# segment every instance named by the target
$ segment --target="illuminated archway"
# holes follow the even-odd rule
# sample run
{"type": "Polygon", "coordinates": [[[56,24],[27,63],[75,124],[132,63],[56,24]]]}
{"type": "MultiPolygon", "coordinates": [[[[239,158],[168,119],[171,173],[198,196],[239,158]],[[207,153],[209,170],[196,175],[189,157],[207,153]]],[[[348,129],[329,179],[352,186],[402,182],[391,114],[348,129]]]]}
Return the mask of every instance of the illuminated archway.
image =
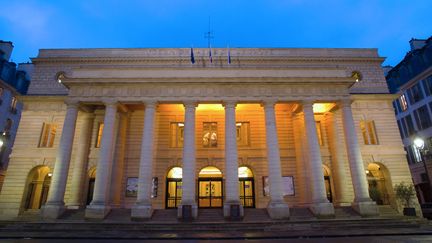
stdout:
{"type": "Polygon", "coordinates": [[[213,166],[208,166],[200,170],[199,174],[198,185],[198,206],[204,208],[218,208],[222,207],[223,203],[223,187],[222,172],[217,168],[213,166]]]}
{"type": "Polygon", "coordinates": [[[239,188],[240,200],[244,208],[254,208],[255,206],[255,195],[254,178],[252,170],[248,167],[244,166],[242,166],[238,168],[239,183],[239,188]]]}
{"type": "Polygon", "coordinates": [[[88,185],[87,192],[86,205],[89,205],[93,199],[94,188],[95,184],[96,171],[96,167],[92,167],[88,172],[88,185]]]}
{"type": "Polygon", "coordinates": [[[180,205],[181,201],[182,193],[182,168],[180,167],[173,167],[168,171],[166,179],[166,208],[176,208],[180,205]]]}
{"type": "Polygon", "coordinates": [[[331,182],[331,177],[330,170],[327,166],[323,165],[323,169],[324,179],[325,186],[327,199],[331,202],[333,201],[333,196],[331,182]]]}
{"type": "Polygon", "coordinates": [[[26,188],[24,193],[23,202],[22,206],[24,210],[39,209],[45,204],[48,196],[49,188],[51,181],[52,174],[50,168],[47,166],[37,166],[30,171],[27,177],[26,188]]]}
{"type": "Polygon", "coordinates": [[[374,162],[369,164],[367,168],[366,174],[368,182],[369,190],[369,194],[372,200],[373,200],[379,205],[387,205],[391,204],[394,199],[390,197],[390,193],[392,189],[389,173],[387,169],[383,164],[374,162]]]}

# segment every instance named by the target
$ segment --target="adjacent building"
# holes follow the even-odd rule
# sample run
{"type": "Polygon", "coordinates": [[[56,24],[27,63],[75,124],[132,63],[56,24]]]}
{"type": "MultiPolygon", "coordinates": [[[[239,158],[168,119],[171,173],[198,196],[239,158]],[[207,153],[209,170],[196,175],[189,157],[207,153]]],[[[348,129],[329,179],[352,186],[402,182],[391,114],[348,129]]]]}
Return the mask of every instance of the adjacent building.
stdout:
{"type": "Polygon", "coordinates": [[[395,198],[393,186],[401,182],[412,183],[393,109],[394,96],[389,93],[381,66],[384,59],[378,56],[376,49],[288,49],[244,48],[212,49],[213,58],[209,59],[208,49],[167,48],[163,49],[43,49],[33,60],[34,70],[28,95],[24,96],[22,117],[3,190],[0,196],[0,218],[15,218],[27,212],[40,212],[44,218],[57,218],[66,210],[85,210],[84,217],[102,219],[112,210],[119,208],[131,209],[131,219],[150,218],[155,210],[175,209],[179,218],[195,218],[202,208],[215,208],[228,217],[240,217],[247,213],[243,208],[266,208],[271,218],[290,218],[290,208],[307,208],[318,217],[333,217],[338,207],[351,207],[361,216],[378,216],[380,207],[391,207],[401,212],[401,206],[395,198]]]}
{"type": "Polygon", "coordinates": [[[400,63],[398,64],[389,71],[386,77],[391,93],[399,95],[393,102],[400,133],[406,150],[410,169],[416,189],[419,200],[423,203],[428,202],[432,202],[432,198],[430,180],[430,176],[432,172],[432,165],[429,154],[432,147],[432,38],[427,39],[414,39],[410,40],[411,49],[400,63]],[[419,150],[413,145],[413,139],[418,136],[426,140],[425,153],[425,160],[423,159],[419,150]]]}
{"type": "Polygon", "coordinates": [[[20,118],[22,103],[20,100],[20,95],[26,94],[30,80],[29,72],[31,72],[31,64],[20,64],[17,69],[17,65],[9,60],[13,49],[13,42],[2,41],[0,39],[0,192],[1,190],[8,165],[10,155],[15,138],[20,118]]]}

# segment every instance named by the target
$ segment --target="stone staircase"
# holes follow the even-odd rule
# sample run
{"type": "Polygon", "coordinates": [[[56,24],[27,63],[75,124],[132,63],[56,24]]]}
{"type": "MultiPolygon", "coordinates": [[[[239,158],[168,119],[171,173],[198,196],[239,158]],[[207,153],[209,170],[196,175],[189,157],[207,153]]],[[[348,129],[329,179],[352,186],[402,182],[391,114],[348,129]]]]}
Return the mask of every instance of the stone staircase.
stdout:
{"type": "Polygon", "coordinates": [[[389,205],[378,205],[379,213],[381,217],[386,218],[398,218],[403,217],[402,215],[397,212],[394,208],[389,205]]]}
{"type": "Polygon", "coordinates": [[[221,209],[198,209],[198,217],[196,221],[199,222],[222,222],[224,221],[223,210],[221,209]]]}
{"type": "Polygon", "coordinates": [[[344,206],[340,207],[335,207],[335,218],[338,219],[360,219],[361,217],[352,207],[348,206],[344,206]]]}
{"type": "Polygon", "coordinates": [[[271,221],[266,209],[249,208],[245,208],[244,211],[244,215],[243,222],[267,222],[271,221]]]}
{"type": "Polygon", "coordinates": [[[156,223],[174,223],[178,222],[177,217],[177,209],[161,209],[157,210],[154,210],[151,220],[156,223]]]}
{"type": "Polygon", "coordinates": [[[21,215],[19,215],[17,219],[20,221],[24,221],[29,222],[37,221],[41,220],[40,210],[39,209],[31,210],[32,209],[24,211],[21,215]]]}
{"type": "Polygon", "coordinates": [[[312,220],[316,219],[312,213],[308,208],[300,207],[291,207],[290,210],[290,219],[293,220],[312,220]]]}

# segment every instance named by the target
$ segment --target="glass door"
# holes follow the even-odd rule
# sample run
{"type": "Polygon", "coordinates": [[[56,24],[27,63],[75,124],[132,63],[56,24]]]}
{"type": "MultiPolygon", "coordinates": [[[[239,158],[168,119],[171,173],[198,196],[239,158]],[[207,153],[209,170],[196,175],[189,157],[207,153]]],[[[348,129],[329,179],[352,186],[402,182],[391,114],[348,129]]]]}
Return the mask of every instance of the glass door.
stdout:
{"type": "Polygon", "coordinates": [[[200,178],[198,182],[198,187],[199,195],[198,206],[202,208],[218,208],[222,207],[223,203],[222,178],[200,178]]]}
{"type": "Polygon", "coordinates": [[[177,179],[169,178],[167,180],[166,199],[166,208],[177,208],[179,204],[180,206],[181,201],[182,189],[182,183],[181,179],[177,179]]]}
{"type": "Polygon", "coordinates": [[[255,206],[254,186],[254,182],[253,178],[240,178],[239,181],[239,185],[240,199],[242,204],[244,208],[254,208],[255,206]]]}

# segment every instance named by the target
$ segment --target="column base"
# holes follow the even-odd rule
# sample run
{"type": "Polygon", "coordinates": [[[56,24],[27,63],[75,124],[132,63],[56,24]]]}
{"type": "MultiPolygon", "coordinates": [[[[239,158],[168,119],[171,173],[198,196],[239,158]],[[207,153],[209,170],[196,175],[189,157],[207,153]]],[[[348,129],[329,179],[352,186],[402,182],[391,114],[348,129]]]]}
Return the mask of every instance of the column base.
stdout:
{"type": "Polygon", "coordinates": [[[378,207],[374,201],[367,201],[363,202],[353,202],[352,204],[352,208],[363,217],[378,216],[379,216],[379,212],[378,207]]]}
{"type": "Polygon", "coordinates": [[[101,205],[89,205],[85,210],[85,218],[88,219],[103,219],[107,216],[111,209],[109,206],[101,205]]]}
{"type": "Polygon", "coordinates": [[[195,219],[198,217],[198,208],[196,204],[194,205],[179,205],[178,208],[177,213],[177,217],[178,219],[187,221],[195,219]],[[185,215],[182,214],[185,213],[185,215]]]}
{"type": "Polygon", "coordinates": [[[131,219],[137,221],[149,219],[151,218],[153,213],[153,209],[151,205],[144,205],[136,204],[132,207],[131,212],[131,219]]]}
{"type": "Polygon", "coordinates": [[[66,208],[64,205],[65,204],[47,204],[43,206],[41,211],[41,215],[43,219],[57,219],[65,212],[66,208]]]}
{"type": "Polygon", "coordinates": [[[235,202],[231,203],[225,202],[223,208],[223,212],[224,218],[231,220],[242,220],[242,219],[244,216],[244,209],[242,205],[238,202],[235,202]]]}
{"type": "Polygon", "coordinates": [[[267,207],[267,211],[271,219],[289,219],[290,215],[289,207],[285,202],[281,201],[282,202],[269,202],[268,206],[267,207]]]}
{"type": "Polygon", "coordinates": [[[310,205],[310,209],[314,215],[315,216],[319,218],[330,218],[334,217],[335,213],[333,204],[329,202],[325,202],[323,203],[312,203],[314,204],[310,205]]]}

